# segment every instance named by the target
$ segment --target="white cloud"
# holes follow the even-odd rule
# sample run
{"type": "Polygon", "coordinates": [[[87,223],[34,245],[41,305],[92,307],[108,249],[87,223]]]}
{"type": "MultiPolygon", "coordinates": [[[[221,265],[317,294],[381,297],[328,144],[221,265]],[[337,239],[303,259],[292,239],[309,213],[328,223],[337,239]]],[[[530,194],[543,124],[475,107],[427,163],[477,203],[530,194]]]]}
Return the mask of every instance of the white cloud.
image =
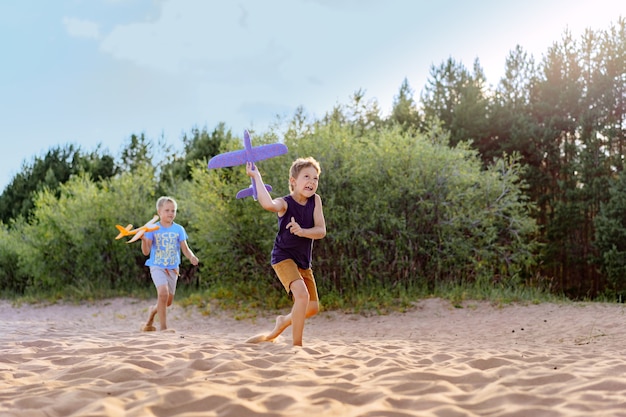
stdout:
{"type": "Polygon", "coordinates": [[[366,29],[375,15],[365,13],[363,8],[349,9],[356,0],[342,0],[340,9],[332,9],[317,1],[297,0],[276,0],[268,4],[252,0],[241,0],[237,2],[208,2],[189,0],[169,1],[161,2],[158,18],[116,26],[103,39],[100,45],[101,51],[117,60],[128,62],[141,68],[183,77],[188,81],[228,92],[234,90],[248,94],[263,91],[263,96],[254,97],[256,102],[266,102],[270,93],[273,101],[293,107],[301,104],[316,105],[310,97],[319,94],[321,86],[332,90],[331,96],[324,99],[322,104],[325,108],[333,106],[336,96],[343,98],[363,85],[351,83],[355,73],[360,73],[364,60],[369,61],[393,32],[366,29]]]}
{"type": "MultiPolygon", "coordinates": [[[[410,13],[397,14],[397,9],[386,8],[373,1],[341,0],[332,3],[327,0],[274,0],[269,3],[247,0],[235,2],[215,2],[192,0],[164,0],[159,5],[159,10],[155,18],[119,24],[101,38],[100,51],[114,59],[179,82],[185,91],[194,91],[195,100],[206,115],[236,125],[254,123],[263,125],[277,115],[290,115],[299,105],[319,116],[339,102],[345,102],[357,89],[375,87],[365,75],[375,69],[380,74],[385,66],[386,52],[399,35],[395,25],[402,27],[412,21],[410,13]],[[394,21],[391,28],[378,22],[394,21]]],[[[405,74],[393,75],[391,82],[398,88],[405,74]]],[[[373,90],[376,95],[381,95],[379,90],[373,90]]]]}
{"type": "Polygon", "coordinates": [[[129,61],[143,67],[174,73],[185,73],[191,69],[196,70],[205,66],[211,67],[216,62],[232,62],[245,61],[249,58],[255,58],[260,51],[266,48],[267,36],[253,36],[247,28],[248,24],[247,11],[240,5],[228,2],[220,5],[210,2],[200,2],[185,0],[162,2],[160,16],[155,21],[136,22],[115,27],[103,40],[101,44],[102,51],[117,59],[129,61]]]}
{"type": "Polygon", "coordinates": [[[80,19],[68,17],[64,17],[62,20],[67,32],[70,36],[82,38],[98,39],[100,38],[99,27],[97,23],[91,21],[80,19]]]}

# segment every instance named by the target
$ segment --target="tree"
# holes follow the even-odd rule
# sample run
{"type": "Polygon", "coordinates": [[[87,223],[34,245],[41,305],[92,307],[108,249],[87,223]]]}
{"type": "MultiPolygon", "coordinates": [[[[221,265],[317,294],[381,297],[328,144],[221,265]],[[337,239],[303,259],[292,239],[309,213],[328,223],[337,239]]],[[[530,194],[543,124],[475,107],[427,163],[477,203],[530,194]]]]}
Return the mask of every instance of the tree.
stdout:
{"type": "MultiPolygon", "coordinates": [[[[279,196],[287,194],[287,170],[291,160],[300,155],[312,155],[320,161],[322,169],[319,192],[324,202],[326,222],[329,233],[326,238],[315,242],[314,261],[318,283],[325,293],[352,294],[374,288],[394,289],[427,287],[432,290],[439,285],[478,282],[486,287],[519,285],[531,272],[535,224],[529,214],[531,205],[522,192],[521,167],[515,158],[501,159],[486,172],[476,152],[465,143],[453,148],[447,147],[447,133],[437,128],[427,133],[404,132],[399,125],[364,129],[332,120],[326,123],[314,123],[310,129],[290,129],[284,139],[289,151],[288,156],[268,159],[259,165],[265,180],[274,187],[272,194],[279,196]]],[[[269,267],[269,255],[276,225],[275,216],[263,215],[252,201],[234,200],[234,195],[245,181],[244,167],[234,167],[232,176],[197,165],[193,171],[193,180],[181,189],[190,224],[189,231],[198,240],[194,245],[212,262],[203,269],[208,285],[252,282],[259,295],[264,293],[260,285],[278,286],[269,267]]],[[[271,133],[258,139],[261,144],[274,137],[271,133]]]]}
{"type": "Polygon", "coordinates": [[[454,59],[450,58],[438,67],[432,66],[427,84],[421,96],[421,100],[425,120],[430,121],[437,119],[441,121],[444,127],[450,131],[450,145],[454,146],[462,141],[470,141],[480,142],[488,133],[487,121],[489,102],[485,94],[485,77],[478,60],[474,62],[472,74],[461,63],[457,63],[454,59]]]}
{"type": "Polygon", "coordinates": [[[82,173],[88,174],[93,178],[99,181],[113,177],[118,171],[112,156],[102,151],[99,145],[95,151],[88,154],[83,154],[79,147],[70,144],[63,147],[54,147],[47,151],[43,157],[35,157],[30,164],[23,164],[22,171],[15,176],[0,197],[0,220],[6,224],[20,216],[29,218],[34,208],[34,197],[37,192],[47,189],[54,193],[60,186],[68,181],[72,176],[82,173]]]}
{"type": "MultiPolygon", "coordinates": [[[[20,236],[19,242],[13,250],[16,257],[15,262],[19,269],[14,274],[29,284],[18,289],[23,292],[36,291],[48,294],[62,293],[83,298],[107,291],[128,291],[145,286],[150,282],[144,266],[145,258],[136,245],[132,247],[114,238],[117,233],[113,225],[126,223],[143,224],[154,212],[155,192],[154,173],[152,168],[140,168],[135,173],[125,173],[97,184],[86,174],[74,176],[54,193],[47,189],[36,193],[34,210],[30,221],[18,221],[9,235],[20,236]]],[[[3,254],[0,249],[0,264],[3,254]]]]}
{"type": "Polygon", "coordinates": [[[399,90],[398,94],[394,99],[392,112],[389,118],[390,121],[401,126],[404,131],[412,129],[416,130],[420,128],[421,119],[415,102],[413,98],[414,93],[409,84],[407,79],[405,78],[399,90]]]}
{"type": "Polygon", "coordinates": [[[537,79],[537,73],[533,59],[518,45],[509,55],[506,60],[504,77],[498,83],[491,105],[489,117],[490,134],[475,144],[486,164],[490,164],[493,159],[508,154],[519,153],[522,158],[522,163],[531,167],[538,167],[541,158],[534,143],[535,133],[531,102],[537,79]]]}
{"type": "Polygon", "coordinates": [[[186,133],[182,138],[184,145],[184,151],[182,156],[176,155],[171,155],[166,163],[164,164],[160,173],[161,183],[170,185],[174,184],[180,180],[185,181],[191,180],[192,176],[192,167],[194,162],[202,161],[206,164],[210,158],[220,153],[225,144],[234,141],[231,131],[227,130],[224,123],[219,123],[213,131],[209,134],[206,127],[201,130],[197,128],[192,129],[190,138],[186,133]]]}
{"type": "Polygon", "coordinates": [[[121,169],[126,172],[136,172],[137,170],[146,166],[152,166],[154,153],[153,150],[154,145],[150,140],[146,139],[145,134],[141,132],[141,135],[132,134],[128,140],[127,144],[123,149],[121,153],[121,169]]]}
{"type": "Polygon", "coordinates": [[[626,177],[623,170],[610,188],[608,202],[601,204],[598,215],[594,218],[595,232],[595,241],[594,245],[599,254],[595,263],[606,278],[611,286],[604,291],[608,293],[616,293],[626,298],[626,177]]]}

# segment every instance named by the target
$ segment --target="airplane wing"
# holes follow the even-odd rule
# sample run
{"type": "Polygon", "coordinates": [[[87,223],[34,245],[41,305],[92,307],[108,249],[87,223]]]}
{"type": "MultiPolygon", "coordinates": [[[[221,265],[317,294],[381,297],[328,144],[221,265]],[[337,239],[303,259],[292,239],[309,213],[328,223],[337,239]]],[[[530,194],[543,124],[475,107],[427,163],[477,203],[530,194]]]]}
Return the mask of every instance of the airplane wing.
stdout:
{"type": "MultiPolygon", "coordinates": [[[[153,218],[144,225],[143,228],[153,227],[154,224],[159,220],[159,216],[158,215],[154,215],[153,218]]],[[[157,228],[158,230],[158,225],[157,228]]],[[[156,230],[155,228],[154,230],[156,230]]]]}
{"type": "Polygon", "coordinates": [[[287,153],[288,149],[286,145],[279,143],[273,143],[275,144],[260,145],[251,149],[252,157],[252,161],[249,162],[254,162],[270,158],[287,153]]]}
{"type": "Polygon", "coordinates": [[[158,221],[159,217],[158,215],[154,215],[152,219],[142,226],[132,230],[132,224],[129,224],[125,227],[118,225],[115,226],[120,233],[116,237],[117,240],[125,236],[136,235],[126,243],[131,243],[138,240],[147,232],[153,231],[159,229],[159,225],[154,224],[158,221]]]}
{"type": "Polygon", "coordinates": [[[132,243],[138,240],[145,234],[145,230],[143,228],[136,233],[134,237],[126,242],[127,244],[132,243]]]}
{"type": "Polygon", "coordinates": [[[285,144],[276,143],[274,144],[269,144],[252,147],[249,153],[246,149],[228,152],[214,156],[209,160],[208,167],[210,169],[243,165],[249,162],[254,162],[270,158],[287,153],[288,149],[285,144]]]}
{"type": "Polygon", "coordinates": [[[208,169],[236,166],[245,164],[247,161],[246,154],[246,150],[245,149],[223,153],[215,156],[210,159],[208,163],[208,169]]]}
{"type": "Polygon", "coordinates": [[[157,225],[152,225],[151,227],[149,222],[146,226],[143,226],[137,229],[137,232],[136,232],[134,237],[126,242],[126,243],[130,243],[134,242],[138,240],[147,232],[149,232],[157,230],[161,227],[157,225]]]}
{"type": "MultiPolygon", "coordinates": [[[[269,144],[252,147],[249,133],[246,129],[244,132],[244,149],[235,151],[228,152],[214,156],[208,161],[208,169],[216,168],[236,166],[263,160],[288,153],[288,149],[286,145],[279,143],[269,144]]],[[[237,193],[236,198],[238,199],[251,196],[257,201],[257,191],[252,181],[252,187],[241,190],[237,193]]],[[[273,190],[270,185],[264,184],[265,188],[269,191],[273,190]]]]}

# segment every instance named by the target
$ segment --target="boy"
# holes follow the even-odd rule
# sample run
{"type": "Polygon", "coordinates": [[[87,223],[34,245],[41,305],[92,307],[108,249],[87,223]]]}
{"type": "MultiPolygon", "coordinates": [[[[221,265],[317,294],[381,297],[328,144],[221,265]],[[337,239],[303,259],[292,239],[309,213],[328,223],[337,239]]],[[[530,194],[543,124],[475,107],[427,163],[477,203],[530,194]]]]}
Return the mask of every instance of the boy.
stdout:
{"type": "Polygon", "coordinates": [[[149,257],[144,265],[149,266],[152,279],[157,290],[157,304],[150,308],[148,320],[141,330],[146,331],[157,331],[153,324],[155,316],[158,316],[161,331],[167,331],[166,310],[172,304],[176,288],[181,258],[180,250],[193,265],[198,265],[199,260],[188,246],[186,231],[182,226],[174,222],[177,210],[177,202],[171,197],[164,196],[157,200],[156,207],[160,220],[157,224],[160,228],[151,232],[146,232],[141,238],[141,249],[143,254],[149,257]]]}
{"type": "Polygon", "coordinates": [[[321,198],[316,192],[321,171],[319,164],[314,158],[297,158],[292,164],[289,177],[290,194],[284,197],[273,199],[265,188],[260,173],[253,163],[247,163],[246,173],[255,181],[260,205],[266,210],[277,213],[278,217],[278,228],[271,256],[271,264],[287,293],[292,295],[294,304],[289,315],[277,317],[275,326],[270,334],[253,337],[246,342],[253,343],[273,340],[292,324],[293,346],[302,346],[302,342],[305,319],[314,315],[319,311],[319,300],[315,281],[311,267],[313,241],[322,238],[326,235],[326,229],[321,198]]]}

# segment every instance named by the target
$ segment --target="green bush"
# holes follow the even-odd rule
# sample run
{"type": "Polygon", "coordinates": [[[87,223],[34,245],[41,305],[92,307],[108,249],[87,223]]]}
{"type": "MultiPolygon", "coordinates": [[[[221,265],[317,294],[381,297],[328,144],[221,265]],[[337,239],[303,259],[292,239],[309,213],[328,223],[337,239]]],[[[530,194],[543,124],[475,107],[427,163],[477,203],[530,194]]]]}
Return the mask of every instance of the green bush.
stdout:
{"type": "Polygon", "coordinates": [[[145,273],[142,267],[145,259],[137,245],[126,245],[123,240],[115,240],[116,233],[115,224],[131,221],[137,226],[146,222],[155,212],[154,186],[151,169],[142,173],[128,174],[106,181],[101,187],[85,176],[77,176],[61,186],[58,198],[46,190],[38,194],[32,222],[14,227],[11,233],[19,234],[24,241],[18,248],[20,270],[31,279],[31,290],[72,295],[77,297],[88,296],[104,291],[130,291],[137,287],[137,283],[145,280],[145,273]]]}
{"type": "MultiPolygon", "coordinates": [[[[10,230],[6,225],[0,223],[0,294],[7,296],[13,294],[23,294],[30,285],[29,276],[20,269],[20,265],[23,261],[20,257],[20,253],[27,253],[19,248],[23,245],[23,239],[17,238],[19,235],[10,230]]],[[[22,219],[15,223],[23,223],[22,219]]],[[[31,261],[36,261],[31,256],[31,261]]]]}
{"type": "Polygon", "coordinates": [[[293,151],[304,156],[311,154],[319,158],[323,170],[319,191],[324,201],[328,232],[327,238],[316,243],[315,262],[318,276],[336,291],[355,290],[367,283],[388,287],[400,286],[429,287],[440,281],[459,282],[489,279],[514,285],[532,267],[533,241],[536,226],[529,213],[531,206],[523,195],[519,178],[520,166],[515,159],[500,160],[490,170],[484,171],[477,155],[465,143],[450,149],[445,133],[435,130],[426,135],[413,135],[394,129],[370,130],[360,137],[352,137],[348,127],[330,125],[319,127],[312,135],[294,140],[293,151]]]}
{"type": "MultiPolygon", "coordinates": [[[[288,155],[259,162],[264,180],[274,186],[273,197],[288,194],[287,182],[289,165],[296,157],[312,156],[319,160],[322,168],[318,193],[322,196],[328,233],[325,238],[314,243],[314,270],[321,293],[354,293],[364,289],[371,292],[378,288],[400,293],[407,288],[433,290],[437,283],[481,283],[485,285],[516,286],[529,271],[533,261],[535,224],[529,215],[530,205],[523,196],[519,177],[520,166],[514,158],[500,160],[489,170],[483,170],[478,156],[465,143],[450,149],[445,133],[436,130],[426,135],[413,135],[393,128],[367,131],[356,138],[349,125],[329,123],[304,132],[288,131],[284,137],[289,149],[288,155]]],[[[204,166],[198,166],[193,172],[194,181],[184,190],[191,230],[203,255],[203,283],[255,282],[262,294],[270,286],[282,291],[269,265],[271,247],[276,231],[276,216],[265,211],[251,199],[235,200],[236,191],[250,184],[243,166],[208,172],[204,166]]],[[[277,141],[273,135],[255,140],[261,143],[277,141]]]]}
{"type": "MultiPolygon", "coordinates": [[[[314,270],[322,299],[326,293],[331,306],[388,304],[406,305],[410,295],[432,294],[444,287],[473,285],[484,290],[516,287],[530,273],[533,262],[535,224],[528,213],[532,208],[522,193],[519,164],[515,158],[501,159],[485,171],[476,153],[462,143],[450,149],[447,135],[436,128],[424,135],[391,127],[356,130],[344,120],[290,128],[283,135],[289,153],[257,163],[275,198],[287,194],[290,163],[298,157],[315,156],[322,168],[318,192],[323,200],[328,236],[314,243],[314,270]]],[[[37,197],[32,219],[1,228],[0,265],[6,266],[0,276],[3,292],[60,294],[78,299],[113,293],[132,294],[144,292],[151,284],[138,243],[128,245],[115,239],[115,224],[141,225],[153,216],[159,185],[153,168],[136,166],[133,170],[97,184],[86,176],[78,176],[61,186],[59,196],[44,190],[37,197]]],[[[205,160],[191,163],[192,180],[168,182],[169,192],[179,203],[177,222],[187,228],[190,246],[202,261],[197,269],[183,259],[182,276],[196,281],[195,291],[216,297],[229,293],[234,304],[278,308],[290,304],[270,265],[270,254],[277,225],[277,216],[264,210],[250,198],[236,200],[236,191],[251,185],[243,166],[208,171],[205,160]]],[[[279,134],[275,130],[253,137],[254,145],[278,142],[279,134]]],[[[239,141],[224,141],[222,152],[242,148],[239,141]]]]}

